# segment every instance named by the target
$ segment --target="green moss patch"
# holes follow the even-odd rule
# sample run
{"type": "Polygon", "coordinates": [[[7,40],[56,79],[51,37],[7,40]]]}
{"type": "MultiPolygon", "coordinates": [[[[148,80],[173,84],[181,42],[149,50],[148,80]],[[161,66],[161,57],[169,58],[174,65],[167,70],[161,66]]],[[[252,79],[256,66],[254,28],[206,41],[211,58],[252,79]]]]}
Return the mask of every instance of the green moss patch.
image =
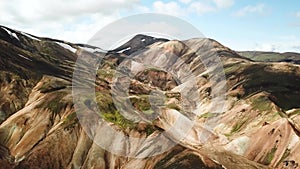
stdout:
{"type": "Polygon", "coordinates": [[[269,151],[263,161],[263,164],[268,165],[271,163],[275,155],[277,148],[275,147],[273,147],[270,152],[269,151]]]}
{"type": "Polygon", "coordinates": [[[235,124],[232,128],[231,131],[231,133],[235,133],[241,130],[242,126],[248,121],[244,119],[240,121],[239,121],[236,123],[235,124]]]}
{"type": "Polygon", "coordinates": [[[98,69],[97,74],[100,78],[109,79],[113,78],[115,73],[114,70],[110,69],[98,69]]]}
{"type": "Polygon", "coordinates": [[[169,103],[171,104],[167,104],[166,107],[170,109],[174,109],[178,111],[182,110],[181,109],[180,106],[175,103],[169,103]]]}
{"type": "Polygon", "coordinates": [[[228,76],[232,74],[236,74],[238,70],[242,68],[242,67],[240,63],[241,62],[236,62],[238,63],[228,64],[224,66],[224,71],[225,75],[226,75],[228,76]]]}
{"type": "Polygon", "coordinates": [[[116,111],[116,108],[113,102],[112,97],[110,93],[105,91],[100,91],[102,92],[97,92],[95,93],[96,97],[96,100],[98,107],[101,112],[112,112],[116,111]]]}
{"type": "Polygon", "coordinates": [[[138,97],[134,97],[130,98],[130,101],[134,107],[141,111],[147,111],[151,109],[151,103],[150,105],[149,97],[147,96],[142,96],[138,97]]]}
{"type": "Polygon", "coordinates": [[[70,127],[68,128],[75,126],[73,125],[77,124],[78,120],[76,112],[74,112],[70,114],[64,119],[62,124],[65,126],[70,127]]]}
{"type": "Polygon", "coordinates": [[[115,112],[103,113],[101,113],[102,118],[107,121],[113,123],[118,126],[122,129],[130,128],[131,129],[135,128],[137,124],[127,119],[123,116],[117,111],[113,111],[115,112]]]}
{"type": "Polygon", "coordinates": [[[277,165],[283,162],[290,154],[291,150],[290,149],[286,149],[280,160],[277,165]]]}
{"type": "Polygon", "coordinates": [[[205,113],[199,116],[199,118],[209,118],[214,117],[217,115],[214,113],[207,112],[209,113],[205,113]]]}
{"type": "Polygon", "coordinates": [[[144,132],[148,135],[147,136],[151,135],[154,131],[158,130],[156,127],[151,124],[146,124],[142,129],[137,126],[140,124],[136,123],[135,123],[127,119],[122,115],[118,112],[120,111],[113,111],[115,112],[103,113],[100,114],[102,118],[106,121],[110,122],[117,126],[123,130],[130,129],[134,129],[139,131],[140,132],[144,132]]]}
{"type": "Polygon", "coordinates": [[[272,106],[271,108],[271,102],[267,96],[260,96],[251,100],[252,101],[251,105],[254,107],[252,108],[258,110],[262,112],[263,111],[267,111],[271,110],[272,106]]]}

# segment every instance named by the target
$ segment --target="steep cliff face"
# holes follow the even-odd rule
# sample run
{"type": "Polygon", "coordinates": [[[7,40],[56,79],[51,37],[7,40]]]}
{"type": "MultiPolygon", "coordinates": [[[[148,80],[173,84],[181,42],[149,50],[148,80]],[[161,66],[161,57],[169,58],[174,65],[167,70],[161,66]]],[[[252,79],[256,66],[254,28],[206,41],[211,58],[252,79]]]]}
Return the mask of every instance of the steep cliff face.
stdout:
{"type": "Polygon", "coordinates": [[[297,168],[300,161],[300,157],[297,153],[300,149],[299,134],[300,130],[299,117],[300,67],[294,63],[254,62],[210,39],[194,39],[183,41],[160,39],[139,35],[117,49],[106,52],[98,48],[45,38],[38,37],[0,26],[0,121],[0,165],[6,168],[121,168],[153,168],[157,169],[164,168],[209,168],[213,169],[224,168],[254,169],[269,168],[297,168]],[[79,111],[74,104],[74,85],[78,87],[93,86],[96,99],[84,98],[79,99],[85,109],[79,111]],[[77,57],[99,58],[101,63],[97,69],[91,68],[87,61],[79,64],[81,78],[72,78],[77,57]],[[118,135],[112,135],[107,131],[107,126],[128,138],[124,139],[118,135]],[[88,132],[82,124],[83,120],[92,125],[88,132]],[[111,148],[111,152],[98,144],[97,140],[111,148]],[[88,77],[93,71],[97,72],[94,80],[88,77]],[[179,124],[177,119],[185,119],[179,124]],[[157,145],[157,136],[161,136],[157,145]],[[161,150],[170,145],[169,149],[161,150]],[[222,62],[222,68],[217,64],[222,62]]]}

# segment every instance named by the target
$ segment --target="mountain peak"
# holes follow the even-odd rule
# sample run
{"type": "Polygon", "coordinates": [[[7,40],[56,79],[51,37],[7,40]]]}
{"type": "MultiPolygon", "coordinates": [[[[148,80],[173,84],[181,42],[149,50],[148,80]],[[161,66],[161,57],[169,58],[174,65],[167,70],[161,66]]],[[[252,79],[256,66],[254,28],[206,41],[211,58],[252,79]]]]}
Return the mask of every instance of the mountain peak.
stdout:
{"type": "Polygon", "coordinates": [[[164,42],[168,41],[168,39],[160,38],[156,38],[151,36],[140,34],[138,34],[124,44],[117,48],[110,51],[108,52],[111,53],[123,53],[127,55],[129,55],[150,45],[157,42],[164,42]]]}

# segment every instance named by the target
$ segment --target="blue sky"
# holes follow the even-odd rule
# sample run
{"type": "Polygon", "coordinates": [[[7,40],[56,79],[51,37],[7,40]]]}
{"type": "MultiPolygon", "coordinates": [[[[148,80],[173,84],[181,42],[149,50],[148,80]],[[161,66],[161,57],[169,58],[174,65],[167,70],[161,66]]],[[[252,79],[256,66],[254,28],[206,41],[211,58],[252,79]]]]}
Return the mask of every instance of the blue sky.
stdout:
{"type": "MultiPolygon", "coordinates": [[[[178,14],[177,16],[182,18],[196,26],[205,36],[215,39],[219,41],[227,46],[236,50],[256,50],[279,51],[300,51],[300,1],[292,0],[288,1],[270,0],[242,0],[236,1],[224,0],[222,5],[218,5],[213,1],[200,1],[212,8],[211,11],[205,11],[201,13],[193,12],[189,12],[178,14]]],[[[184,3],[177,1],[162,1],[166,5],[176,2],[180,6],[181,12],[188,8],[194,2],[184,3]]],[[[144,6],[151,6],[151,2],[144,1],[144,6]]]]}
{"type": "Polygon", "coordinates": [[[2,1],[0,5],[0,24],[41,36],[48,36],[74,42],[84,43],[100,29],[110,23],[123,17],[141,13],[162,13],[172,15],[181,18],[197,27],[206,37],[212,38],[235,50],[252,50],[275,51],[283,52],[288,51],[293,51],[300,52],[300,0],[289,0],[285,1],[275,0],[178,0],[170,1],[122,0],[101,1],[97,0],[85,0],[67,1],[53,0],[50,2],[46,0],[29,0],[25,2],[21,0],[11,0],[9,1],[2,1]]]}

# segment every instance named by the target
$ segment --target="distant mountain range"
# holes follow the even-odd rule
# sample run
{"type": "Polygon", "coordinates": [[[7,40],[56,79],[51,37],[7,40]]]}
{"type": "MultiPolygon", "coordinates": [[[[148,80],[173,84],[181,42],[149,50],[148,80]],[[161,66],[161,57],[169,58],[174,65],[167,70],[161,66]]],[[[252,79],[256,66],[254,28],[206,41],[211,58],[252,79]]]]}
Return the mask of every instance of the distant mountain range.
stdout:
{"type": "Polygon", "coordinates": [[[60,40],[38,37],[0,25],[0,168],[61,169],[95,168],[104,169],[108,168],[137,169],[173,169],[177,168],[192,169],[230,169],[299,168],[300,136],[300,53],[250,52],[236,52],[212,39],[193,39],[182,41],[157,38],[144,35],[138,35],[116,49],[109,51],[86,44],[76,44],[60,40]],[[81,97],[78,102],[85,107],[79,111],[74,104],[74,84],[83,87],[94,87],[95,99],[81,97]],[[118,133],[130,137],[126,139],[108,134],[104,124],[108,125],[118,133]],[[88,58],[97,58],[101,63],[95,70],[89,63],[88,58]],[[114,151],[114,153],[98,145],[93,139],[101,142],[114,151]],[[91,125],[88,131],[83,125],[83,120],[91,125]],[[79,57],[87,58],[80,63],[76,62],[79,57]],[[93,74],[97,75],[92,80],[88,75],[93,74]],[[186,119],[181,123],[175,123],[179,119],[186,119]],[[169,148],[163,151],[167,145],[175,145],[169,148]],[[155,139],[161,135],[159,142],[155,139]],[[131,138],[138,138],[138,142],[131,138]],[[217,66],[220,62],[222,67],[217,66]]]}
{"type": "Polygon", "coordinates": [[[276,52],[271,52],[253,51],[242,51],[237,53],[240,54],[240,55],[246,57],[255,61],[273,62],[289,62],[299,64],[300,62],[300,55],[299,53],[291,52],[280,53],[276,52]]]}

